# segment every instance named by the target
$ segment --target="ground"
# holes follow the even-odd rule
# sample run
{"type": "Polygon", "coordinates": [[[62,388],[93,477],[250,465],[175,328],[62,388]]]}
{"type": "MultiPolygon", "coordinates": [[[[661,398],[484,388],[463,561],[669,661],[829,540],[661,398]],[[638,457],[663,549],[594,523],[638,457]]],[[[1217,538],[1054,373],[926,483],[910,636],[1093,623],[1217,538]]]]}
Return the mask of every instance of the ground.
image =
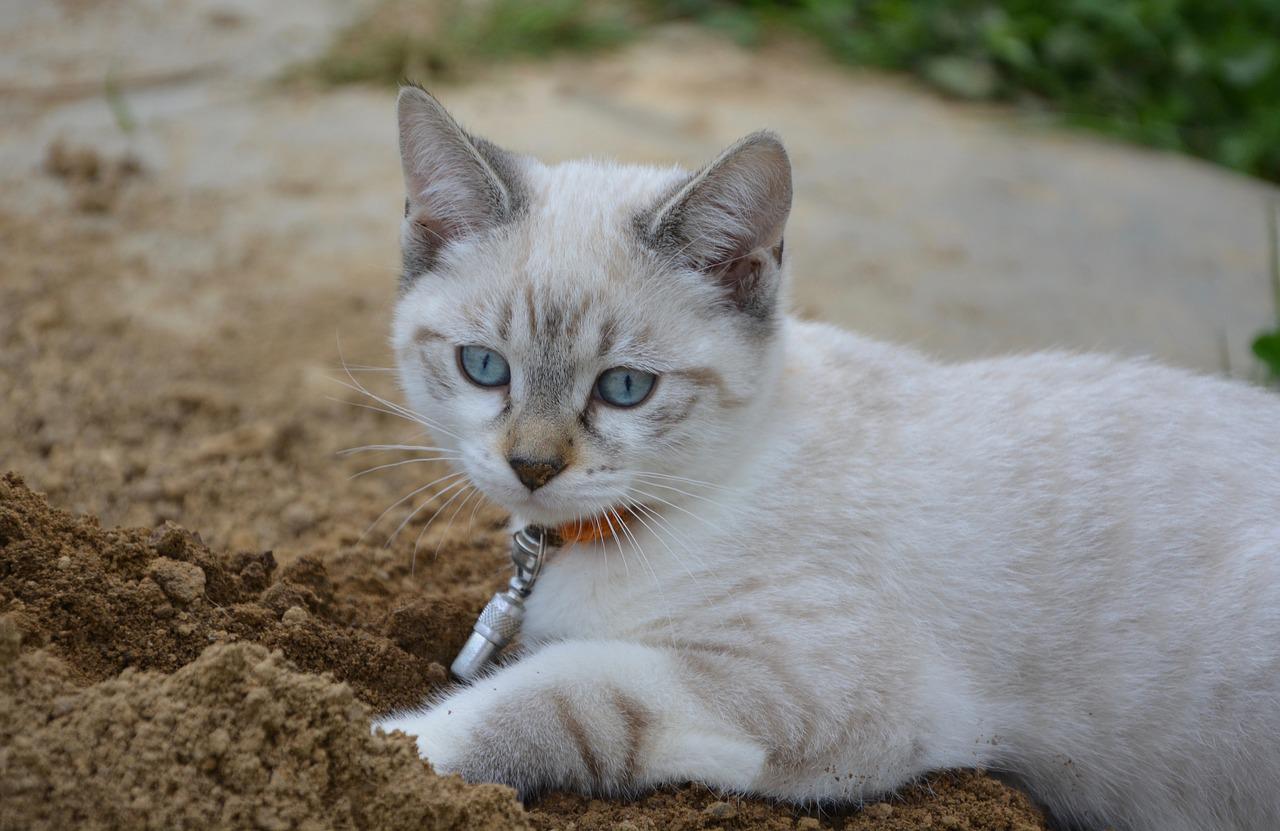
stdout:
{"type": "MultiPolygon", "coordinates": [[[[258,806],[262,827],[310,827],[337,800],[357,827],[503,827],[808,828],[956,827],[1027,828],[1039,822],[1022,797],[983,775],[946,775],[900,800],[861,813],[794,810],[687,788],[626,805],[554,794],[523,814],[507,793],[440,784],[396,739],[366,741],[362,719],[429,693],[485,597],[502,581],[502,514],[479,502],[430,503],[386,546],[413,502],[381,512],[430,476],[416,464],[350,477],[397,454],[336,455],[344,448],[414,438],[414,431],[350,385],[340,360],[371,390],[393,397],[385,338],[397,271],[396,232],[402,201],[390,89],[327,89],[278,79],[286,68],[319,52],[360,3],[61,2],[7,9],[0,17],[0,417],[0,469],[17,473],[0,484],[0,658],[0,736],[18,751],[0,757],[4,801],[25,799],[30,815],[0,814],[0,828],[59,824],[58,806],[131,823],[176,824],[220,805],[226,827],[237,827],[236,798],[258,806]],[[140,726],[172,710],[200,716],[159,743],[140,726]],[[274,737],[286,725],[282,756],[242,743],[242,733],[274,737]],[[361,764],[301,768],[297,759],[349,757],[361,764]],[[217,762],[202,749],[220,728],[229,736],[217,762]],[[279,778],[230,772],[274,769],[297,787],[281,796],[279,778]],[[239,706],[256,695],[285,703],[259,711],[239,706]],[[168,813],[176,790],[195,814],[168,813]],[[374,796],[350,781],[376,782],[374,796]]],[[[589,154],[693,165],[751,129],[781,131],[795,160],[797,199],[788,235],[797,310],[952,358],[1052,346],[1138,352],[1207,371],[1249,372],[1248,340],[1271,319],[1262,200],[1275,191],[1200,163],[1051,131],[1007,113],[944,102],[896,79],[839,69],[796,47],[750,53],[695,30],[672,28],[614,55],[494,68],[436,92],[477,132],[551,161],[589,154]]]]}

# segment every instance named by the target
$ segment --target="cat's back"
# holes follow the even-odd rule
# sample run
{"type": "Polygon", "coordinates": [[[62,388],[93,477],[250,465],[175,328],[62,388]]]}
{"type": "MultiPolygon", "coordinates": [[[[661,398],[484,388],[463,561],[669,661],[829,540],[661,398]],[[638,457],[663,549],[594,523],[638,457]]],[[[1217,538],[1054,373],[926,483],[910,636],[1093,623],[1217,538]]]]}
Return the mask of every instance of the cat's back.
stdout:
{"type": "Polygon", "coordinates": [[[821,482],[823,504],[840,504],[839,519],[891,541],[931,569],[939,550],[953,552],[955,567],[980,570],[1016,561],[1029,582],[1107,571],[1118,584],[1154,574],[1157,581],[1191,588],[1196,580],[1258,585],[1257,590],[1280,601],[1280,396],[1241,382],[1198,374],[1149,362],[1088,354],[1044,353],[950,364],[936,363],[910,350],[867,340],[826,325],[796,323],[784,383],[791,444],[785,451],[793,490],[821,482]]]}
{"type": "Polygon", "coordinates": [[[937,396],[926,420],[935,429],[946,423],[950,440],[970,449],[964,455],[980,465],[1006,471],[1013,486],[1037,484],[1064,498],[1119,500],[1119,505],[1140,503],[1147,511],[1167,510],[1205,520],[1251,512],[1257,520],[1280,526],[1280,396],[1244,382],[1196,373],[1152,362],[1099,355],[1047,352],[936,367],[937,396]],[[1019,482],[1019,474],[1032,477],[1030,482],[1019,482]]]}
{"type": "Polygon", "coordinates": [[[1251,504],[1280,523],[1280,396],[1241,381],[1191,372],[1150,361],[1063,352],[1044,352],[957,363],[938,363],[911,349],[871,340],[825,324],[791,322],[783,391],[806,464],[844,470],[862,480],[873,470],[893,480],[915,474],[979,497],[994,490],[1010,497],[1037,491],[1084,499],[1137,485],[1158,503],[1162,486],[1170,500],[1186,490],[1180,508],[1251,504]]]}

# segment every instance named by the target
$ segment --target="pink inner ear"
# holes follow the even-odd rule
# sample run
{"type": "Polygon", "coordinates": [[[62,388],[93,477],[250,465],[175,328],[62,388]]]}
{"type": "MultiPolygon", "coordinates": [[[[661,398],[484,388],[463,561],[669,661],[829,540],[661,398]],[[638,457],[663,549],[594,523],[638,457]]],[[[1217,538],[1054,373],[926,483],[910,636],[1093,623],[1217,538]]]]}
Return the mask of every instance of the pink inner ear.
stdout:
{"type": "Polygon", "coordinates": [[[714,273],[716,280],[728,290],[735,304],[741,307],[745,306],[758,288],[761,279],[762,265],[758,255],[753,253],[733,260],[714,273]]]}

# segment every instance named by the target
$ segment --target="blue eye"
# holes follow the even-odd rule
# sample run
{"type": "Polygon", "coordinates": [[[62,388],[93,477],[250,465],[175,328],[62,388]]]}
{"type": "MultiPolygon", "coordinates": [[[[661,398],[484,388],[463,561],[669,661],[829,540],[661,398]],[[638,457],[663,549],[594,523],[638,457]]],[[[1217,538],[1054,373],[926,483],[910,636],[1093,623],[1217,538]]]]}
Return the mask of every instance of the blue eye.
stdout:
{"type": "Polygon", "coordinates": [[[510,370],[507,361],[495,351],[476,345],[459,346],[458,356],[459,364],[463,372],[472,382],[484,387],[496,387],[510,383],[510,370]]]}
{"type": "Polygon", "coordinates": [[[605,371],[599,377],[596,384],[596,393],[605,402],[618,407],[633,407],[644,401],[652,390],[657,379],[656,375],[645,371],[621,367],[617,367],[605,371]]]}

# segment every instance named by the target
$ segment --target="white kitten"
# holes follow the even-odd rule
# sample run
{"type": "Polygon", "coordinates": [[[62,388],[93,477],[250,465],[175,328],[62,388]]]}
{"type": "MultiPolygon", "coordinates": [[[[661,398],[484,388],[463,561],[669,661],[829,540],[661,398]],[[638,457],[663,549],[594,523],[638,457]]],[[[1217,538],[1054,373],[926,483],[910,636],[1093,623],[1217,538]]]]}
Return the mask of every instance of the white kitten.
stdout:
{"type": "Polygon", "coordinates": [[[427,709],[383,722],[414,735],[436,769],[532,791],[562,786],[611,795],[682,780],[791,800],[863,801],[937,768],[978,766],[1011,772],[1062,821],[1121,829],[1280,829],[1280,398],[1237,383],[1097,356],[1046,354],[950,365],[785,315],[786,262],[781,239],[792,196],[789,162],[776,136],[755,133],[698,173],[583,162],[548,167],[466,135],[431,96],[408,87],[399,98],[401,148],[409,194],[403,237],[406,269],[392,337],[406,394],[478,489],[513,513],[516,527],[607,517],[615,534],[558,550],[529,600],[523,657],[427,709]]]}

